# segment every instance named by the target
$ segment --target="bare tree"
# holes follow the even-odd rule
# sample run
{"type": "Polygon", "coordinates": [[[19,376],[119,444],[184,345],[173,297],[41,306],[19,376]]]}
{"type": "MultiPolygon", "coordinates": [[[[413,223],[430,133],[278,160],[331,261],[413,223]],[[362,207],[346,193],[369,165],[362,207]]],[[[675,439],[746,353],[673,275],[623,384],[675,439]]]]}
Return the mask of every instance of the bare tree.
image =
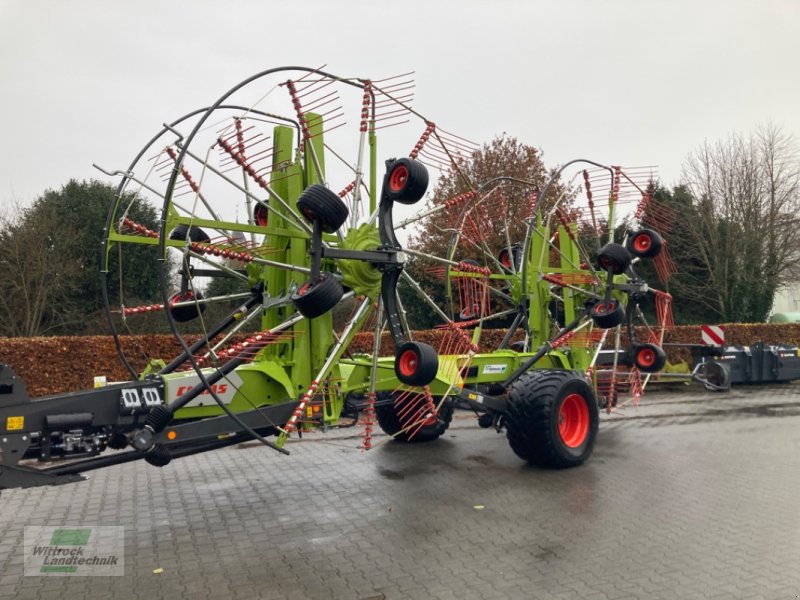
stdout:
{"type": "Polygon", "coordinates": [[[683,287],[681,293],[710,308],[724,321],[763,321],[770,311],[777,288],[798,275],[797,262],[800,240],[797,211],[800,206],[800,162],[795,139],[775,125],[766,124],[747,136],[735,134],[714,144],[705,143],[692,153],[684,163],[683,180],[694,198],[694,214],[682,220],[685,239],[701,277],[683,287]]]}
{"type": "Polygon", "coordinates": [[[768,230],[773,233],[768,239],[768,254],[773,263],[784,267],[778,275],[778,284],[800,280],[800,268],[797,261],[800,248],[800,230],[797,212],[800,202],[800,158],[794,137],[785,134],[771,123],[757,131],[761,160],[761,168],[767,183],[768,217],[768,230]]]}

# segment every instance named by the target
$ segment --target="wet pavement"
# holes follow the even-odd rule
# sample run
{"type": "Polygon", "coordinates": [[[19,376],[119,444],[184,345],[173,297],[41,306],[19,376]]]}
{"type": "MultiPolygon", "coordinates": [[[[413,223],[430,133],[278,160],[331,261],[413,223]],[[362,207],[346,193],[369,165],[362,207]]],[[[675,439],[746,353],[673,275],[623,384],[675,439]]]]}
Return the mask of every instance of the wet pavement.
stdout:
{"type": "Polygon", "coordinates": [[[0,598],[79,598],[348,598],[366,600],[412,598],[611,598],[799,598],[800,587],[800,383],[764,387],[738,387],[722,395],[696,387],[650,393],[640,405],[603,416],[594,455],[584,466],[563,472],[529,468],[514,456],[502,435],[479,429],[469,413],[460,414],[444,437],[430,444],[402,445],[376,435],[377,448],[364,454],[356,429],[309,436],[291,444],[289,458],[252,443],[178,460],[160,470],[141,462],[95,472],[89,481],[55,488],[4,491],[0,500],[0,598]],[[125,577],[22,577],[24,525],[121,525],[125,527],[125,577]]]}

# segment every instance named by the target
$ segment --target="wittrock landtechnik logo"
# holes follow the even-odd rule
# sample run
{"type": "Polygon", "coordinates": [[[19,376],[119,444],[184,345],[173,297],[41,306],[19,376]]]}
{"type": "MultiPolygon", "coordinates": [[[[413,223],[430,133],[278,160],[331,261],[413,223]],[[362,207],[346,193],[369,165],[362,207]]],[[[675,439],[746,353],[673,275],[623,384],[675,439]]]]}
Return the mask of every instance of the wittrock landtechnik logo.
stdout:
{"type": "Polygon", "coordinates": [[[66,527],[47,527],[32,526],[24,528],[24,576],[124,576],[124,528],[120,526],[66,527]]]}

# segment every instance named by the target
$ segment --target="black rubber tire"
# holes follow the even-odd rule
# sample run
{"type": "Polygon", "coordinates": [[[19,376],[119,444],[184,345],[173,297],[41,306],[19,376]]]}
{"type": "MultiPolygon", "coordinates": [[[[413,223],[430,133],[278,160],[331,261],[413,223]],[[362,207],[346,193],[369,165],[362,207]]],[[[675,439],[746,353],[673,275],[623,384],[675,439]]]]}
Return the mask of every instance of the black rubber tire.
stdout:
{"type": "Polygon", "coordinates": [[[613,299],[607,302],[601,301],[594,304],[591,308],[589,314],[595,325],[602,329],[609,329],[619,325],[625,320],[625,312],[620,303],[617,299],[613,299]]]}
{"type": "Polygon", "coordinates": [[[203,295],[199,290],[195,292],[188,290],[183,294],[180,292],[175,293],[169,298],[168,307],[170,314],[175,321],[182,322],[187,322],[196,318],[206,310],[206,304],[198,302],[182,306],[172,306],[173,302],[179,302],[190,301],[194,299],[199,301],[203,299],[203,295]]]}
{"type": "Polygon", "coordinates": [[[150,465],[158,467],[163,467],[169,464],[172,460],[172,456],[169,450],[162,443],[157,443],[145,454],[144,458],[150,465]]]}
{"type": "Polygon", "coordinates": [[[319,219],[323,232],[332,233],[338,230],[346,220],[349,214],[347,206],[339,196],[321,184],[312,184],[304,190],[297,202],[297,206],[301,213],[311,222],[319,219]]]}
{"type": "Polygon", "coordinates": [[[269,211],[263,204],[256,203],[253,209],[253,221],[255,225],[262,227],[267,227],[269,219],[269,211]]]}
{"type": "Polygon", "coordinates": [[[422,163],[410,158],[401,158],[393,162],[388,162],[387,171],[384,181],[384,194],[393,201],[409,205],[414,204],[422,198],[427,190],[429,179],[427,168],[422,163]]]}
{"type": "Polygon", "coordinates": [[[191,228],[185,224],[179,224],[169,233],[169,239],[185,241],[188,233],[191,242],[200,243],[206,243],[210,242],[210,238],[206,232],[197,226],[191,226],[191,228]]]}
{"type": "Polygon", "coordinates": [[[432,346],[419,342],[405,342],[398,347],[395,356],[394,368],[397,378],[403,383],[410,386],[423,386],[429,384],[436,376],[438,369],[438,354],[432,346]]]}
{"type": "Polygon", "coordinates": [[[127,436],[120,432],[114,432],[109,435],[107,444],[109,448],[117,450],[121,450],[126,448],[129,443],[127,436]]]}
{"type": "Polygon", "coordinates": [[[629,234],[626,245],[627,249],[631,255],[641,258],[655,258],[661,251],[663,247],[663,239],[656,231],[649,229],[639,229],[629,234]]]}
{"type": "Polygon", "coordinates": [[[628,250],[619,244],[613,243],[608,243],[599,250],[597,258],[597,267],[602,271],[606,271],[611,267],[613,274],[620,274],[626,271],[632,262],[632,257],[628,250]]]}
{"type": "Polygon", "coordinates": [[[494,426],[495,422],[495,417],[497,413],[491,412],[486,412],[479,415],[477,421],[480,428],[488,429],[494,426]]]}
{"type": "Polygon", "coordinates": [[[510,386],[506,417],[507,440],[515,454],[530,463],[542,467],[562,469],[580,465],[591,456],[596,439],[599,421],[599,412],[596,398],[590,384],[576,372],[563,370],[535,369],[524,374],[510,386]],[[561,436],[559,421],[565,400],[568,406],[584,406],[581,423],[579,444],[569,446],[561,436]]]}
{"type": "Polygon", "coordinates": [[[338,304],[344,294],[344,289],[338,278],[327,272],[322,272],[316,282],[307,282],[303,284],[292,294],[291,299],[298,311],[307,318],[312,319],[320,316],[326,313],[338,304]]]}
{"type": "MultiPolygon", "coordinates": [[[[451,422],[454,410],[450,404],[444,403],[439,411],[437,422],[424,425],[410,438],[407,432],[399,433],[403,428],[398,413],[402,411],[404,401],[400,401],[400,405],[395,405],[393,395],[389,393],[379,394],[375,410],[378,423],[383,431],[389,435],[396,435],[395,440],[404,443],[414,443],[429,442],[435,440],[445,433],[451,422]]],[[[438,404],[439,399],[434,397],[434,401],[438,404]]]]}
{"type": "Polygon", "coordinates": [[[630,362],[641,371],[648,373],[657,372],[663,369],[666,364],[666,355],[664,351],[660,346],[650,343],[645,343],[641,344],[634,344],[629,352],[630,358],[630,362]]]}
{"type": "Polygon", "coordinates": [[[455,316],[455,321],[460,322],[471,321],[480,317],[480,306],[478,303],[474,303],[472,307],[468,307],[463,309],[459,314],[455,316]]]}

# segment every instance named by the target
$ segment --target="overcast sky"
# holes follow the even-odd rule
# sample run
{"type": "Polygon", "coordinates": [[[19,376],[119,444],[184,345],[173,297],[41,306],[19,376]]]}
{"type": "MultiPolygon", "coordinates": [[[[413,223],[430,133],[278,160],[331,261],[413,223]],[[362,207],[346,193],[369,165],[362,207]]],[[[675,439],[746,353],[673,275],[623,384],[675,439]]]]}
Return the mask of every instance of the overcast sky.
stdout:
{"type": "Polygon", "coordinates": [[[676,183],[684,156],[705,139],[714,140],[734,131],[746,132],[768,119],[800,137],[800,0],[777,0],[756,2],[684,0],[530,1],[479,0],[382,2],[330,1],[182,1],[0,0],[0,114],[4,119],[0,149],[0,203],[28,202],[47,189],[61,186],[71,178],[107,178],[90,167],[93,162],[113,168],[124,167],[161,123],[212,101],[237,82],[258,71],[280,65],[326,66],[332,73],[376,78],[416,70],[416,107],[449,130],[481,143],[504,131],[544,150],[546,163],[551,166],[580,156],[622,165],[658,165],[663,182],[676,183]]]}

